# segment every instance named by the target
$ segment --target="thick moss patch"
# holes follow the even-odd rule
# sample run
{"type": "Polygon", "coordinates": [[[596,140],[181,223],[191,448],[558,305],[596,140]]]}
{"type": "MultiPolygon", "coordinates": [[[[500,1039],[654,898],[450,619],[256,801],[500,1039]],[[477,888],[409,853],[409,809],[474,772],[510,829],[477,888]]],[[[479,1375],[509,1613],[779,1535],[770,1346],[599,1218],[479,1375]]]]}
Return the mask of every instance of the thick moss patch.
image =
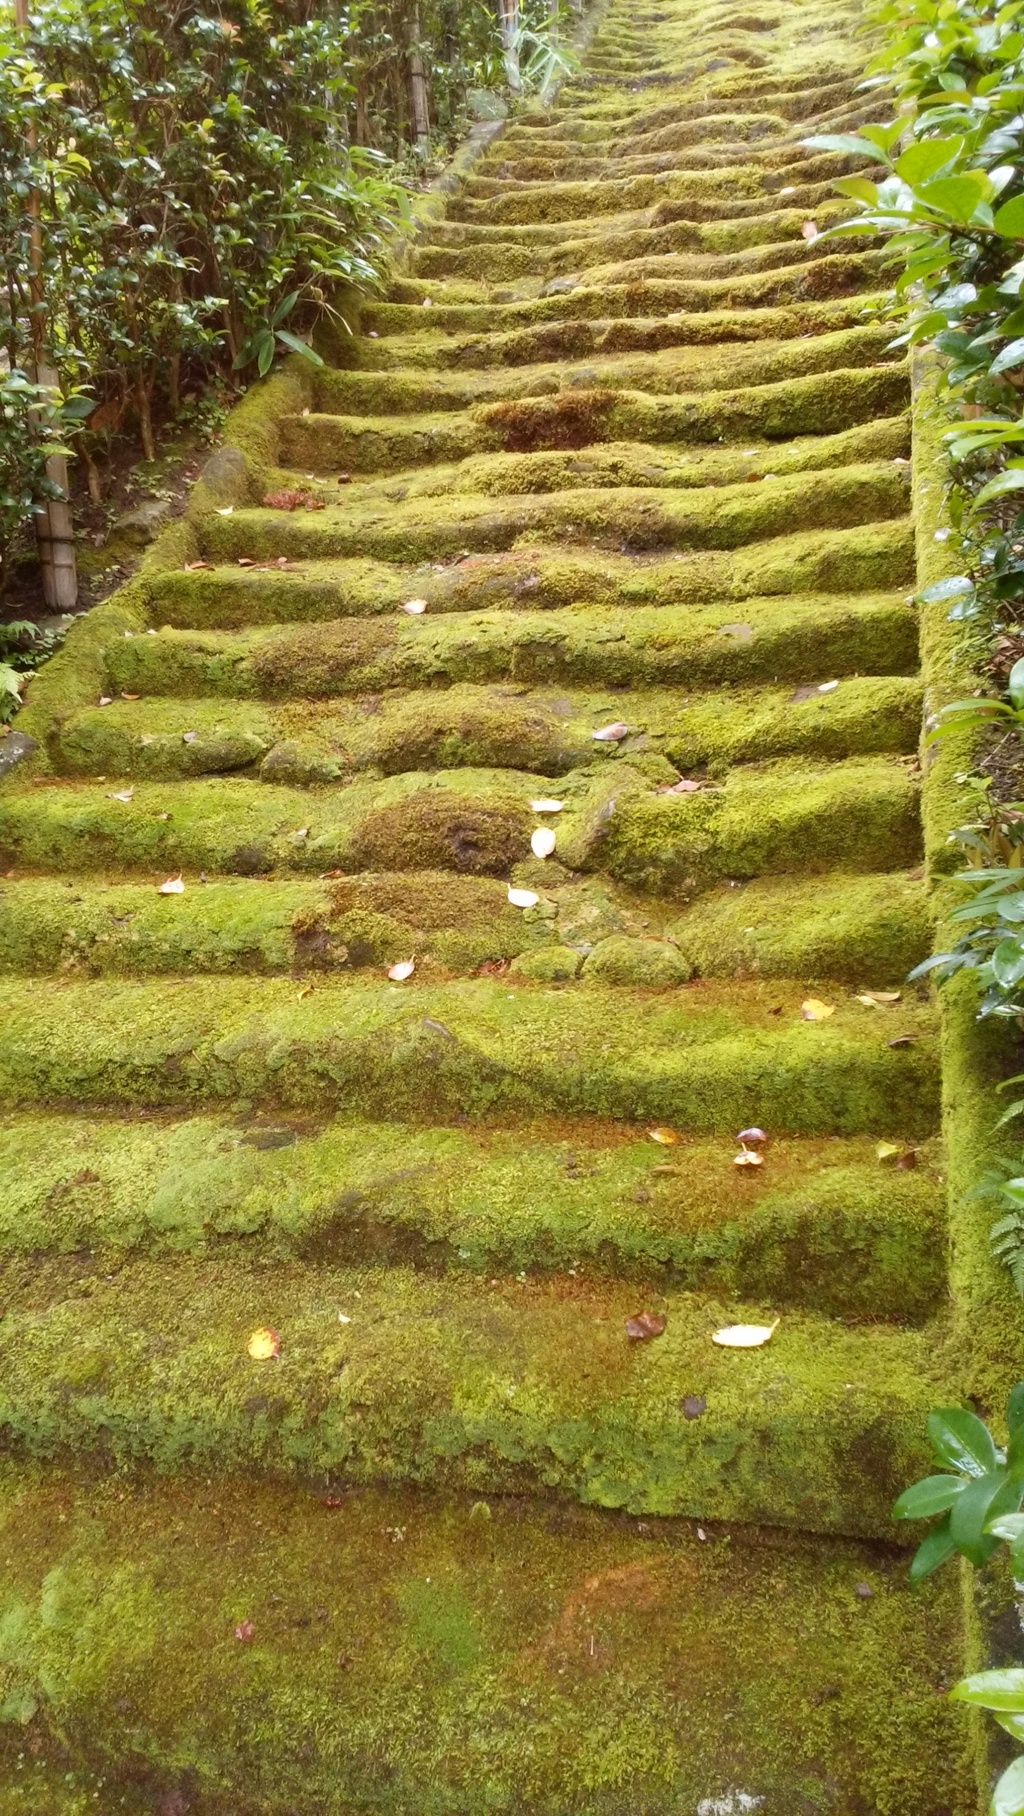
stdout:
{"type": "Polygon", "coordinates": [[[887,1536],[893,1495],[928,1462],[923,1418],[936,1393],[949,1393],[936,1333],[844,1328],[811,1314],[787,1313],[767,1350],[738,1355],[716,1347],[710,1333],[733,1318],[763,1317],[772,1308],[671,1293],[658,1298],[667,1330],[648,1345],[632,1343],[624,1326],[636,1310],[636,1286],[622,1281],[590,1285],[570,1277],[482,1284],[453,1274],[442,1283],[398,1266],[352,1270],[220,1255],[213,1259],[131,1261],[115,1275],[76,1282],[71,1268],[45,1270],[7,1311],[0,1332],[0,1428],[19,1449],[48,1458],[72,1450],[127,1467],[148,1460],[168,1474],[193,1466],[220,1474],[239,1467],[269,1477],[296,1475],[313,1484],[386,1482],[559,1496],[651,1514],[733,1518],[867,1536],[887,1536]],[[280,1357],[268,1366],[249,1359],[246,1344],[258,1326],[280,1332],[280,1357]],[[705,1414],[688,1419],[682,1402],[691,1394],[708,1402],[705,1414]]]}
{"type": "Polygon", "coordinates": [[[615,1520],[567,1507],[543,1513],[521,1502],[374,1490],[349,1495],[335,1508],[296,1488],[259,1489],[242,1480],[106,1482],[29,1471],[4,1480],[3,1683],[9,1702],[36,1713],[5,1730],[7,1759],[24,1761],[3,1814],[80,1816],[102,1770],[104,1809],[151,1809],[176,1797],[216,1816],[250,1806],[277,1816],[308,1805],[332,1816],[362,1811],[473,1816],[483,1807],[571,1816],[582,1807],[614,1809],[626,1783],[636,1816],[689,1816],[702,1799],[756,1794],[767,1816],[819,1816],[843,1799],[893,1816],[908,1807],[928,1816],[970,1804],[964,1726],[938,1691],[958,1669],[956,1585],[950,1580],[924,1599],[908,1590],[903,1557],[861,1545],[714,1528],[702,1540],[688,1523],[615,1520]],[[47,1752],[62,1762],[53,1803],[39,1790],[47,1752]],[[891,1696],[892,1658],[900,1658],[901,1696],[891,1696]],[[233,1638],[241,1621],[252,1624],[251,1642],[233,1638]]]}
{"type": "Polygon", "coordinates": [[[144,984],[11,982],[7,988],[9,1015],[0,1036],[0,1086],[11,1105],[69,1101],[160,1106],[245,1100],[291,1108],[352,1108],[373,1114],[559,1110],[666,1120],[697,1131],[733,1131],[755,1122],[774,1131],[860,1133],[901,1129],[908,1138],[932,1133],[937,1110],[935,1057],[927,1011],[908,1003],[899,1030],[910,1042],[890,1047],[890,1024],[854,1002],[841,1002],[826,1023],[801,1020],[799,987],[703,984],[645,998],[590,986],[556,994],[490,979],[434,987],[357,981],[320,987],[300,997],[288,979],[208,979],[197,992],[186,981],[144,984]]]}
{"type": "Polygon", "coordinates": [[[229,1246],[266,1255],[332,1262],[396,1259],[439,1273],[571,1269],[576,1276],[618,1276],[651,1286],[710,1290],[724,1297],[769,1295],[777,1305],[846,1317],[917,1322],[935,1311],[943,1288],[941,1192],[932,1155],[922,1149],[912,1173],[878,1161],[872,1139],[774,1141],[763,1168],[736,1170],[731,1139],[682,1141],[666,1160],[644,1131],[539,1119],[515,1130],[489,1124],[473,1130],[359,1122],[317,1126],[301,1116],[123,1120],[35,1114],[12,1116],[0,1128],[0,1230],[11,1253],[54,1251],[95,1256],[100,1266],[146,1250],[196,1254],[229,1246]]]}

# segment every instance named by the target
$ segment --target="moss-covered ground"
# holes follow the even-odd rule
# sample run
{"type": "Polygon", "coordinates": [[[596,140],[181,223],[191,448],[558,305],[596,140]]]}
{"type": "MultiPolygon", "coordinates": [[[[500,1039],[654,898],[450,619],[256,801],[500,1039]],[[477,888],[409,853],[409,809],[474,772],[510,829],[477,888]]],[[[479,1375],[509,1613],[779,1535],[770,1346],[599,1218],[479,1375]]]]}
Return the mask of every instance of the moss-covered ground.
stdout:
{"type": "Polygon", "coordinates": [[[190,503],[120,594],[83,620],[32,683],[18,726],[35,744],[0,787],[0,1816],[495,1816],[971,1816],[970,1732],[942,1699],[965,1653],[956,1582],[912,1596],[888,1506],[923,1465],[927,1408],[1001,1379],[997,1342],[964,1366],[964,1323],[1004,1303],[979,1261],[980,1226],[947,1222],[941,1091],[973,1131],[985,1064],[905,975],[930,947],[934,912],[921,860],[938,865],[953,777],[933,771],[921,837],[917,574],[936,546],[909,414],[911,372],[877,313],[885,255],[820,233],[844,213],[831,185],[858,161],[800,144],[885,115],[862,75],[856,9],[799,0],[742,12],[667,0],[654,12],[611,0],[583,64],[546,108],[523,108],[422,197],[387,291],[359,306],[323,369],[295,361],[246,395],[190,503]],[[712,1333],[746,1320],[775,1328],[762,1348],[723,1349],[712,1333]]]}

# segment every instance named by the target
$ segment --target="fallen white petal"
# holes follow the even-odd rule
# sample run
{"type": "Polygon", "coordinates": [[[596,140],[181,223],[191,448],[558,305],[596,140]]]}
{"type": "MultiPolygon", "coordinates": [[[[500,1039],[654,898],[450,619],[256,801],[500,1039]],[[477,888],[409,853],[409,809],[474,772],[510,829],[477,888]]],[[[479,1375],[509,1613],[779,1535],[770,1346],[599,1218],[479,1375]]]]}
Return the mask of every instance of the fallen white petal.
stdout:
{"type": "Polygon", "coordinates": [[[390,967],[387,974],[390,980],[398,982],[407,980],[413,973],[415,969],[415,959],[400,961],[390,967]]]}
{"type": "Polygon", "coordinates": [[[530,801],[529,805],[534,812],[541,813],[556,813],[562,811],[564,805],[561,800],[542,798],[530,801]]]}
{"type": "Polygon", "coordinates": [[[712,1334],[712,1341],[720,1346],[740,1348],[750,1348],[762,1346],[770,1340],[781,1320],[777,1319],[770,1326],[741,1324],[722,1328],[712,1334]]]}
{"type": "Polygon", "coordinates": [[[539,827],[533,831],[531,839],[531,849],[534,855],[539,858],[545,858],[551,855],[554,851],[556,843],[556,837],[554,831],[548,827],[539,827]]]}
{"type": "Polygon", "coordinates": [[[423,615],[428,609],[427,601],[423,599],[413,599],[403,603],[401,610],[409,615],[423,615]]]}
{"type": "Polygon", "coordinates": [[[539,896],[531,890],[509,886],[507,898],[511,905],[525,909],[536,905],[539,900],[539,896]]]}
{"type": "Polygon", "coordinates": [[[623,722],[616,722],[596,730],[591,734],[594,741],[614,742],[628,736],[629,726],[623,722]]]}
{"type": "Polygon", "coordinates": [[[126,803],[131,801],[133,797],[133,789],[126,789],[128,790],[115,791],[108,794],[108,798],[114,799],[126,803]]]}
{"type": "Polygon", "coordinates": [[[218,507],[215,513],[222,516],[227,516],[233,514],[234,506],[218,507]]]}
{"type": "Polygon", "coordinates": [[[185,886],[180,874],[178,877],[169,879],[159,886],[158,892],[164,895],[180,894],[185,892],[185,886]]]}

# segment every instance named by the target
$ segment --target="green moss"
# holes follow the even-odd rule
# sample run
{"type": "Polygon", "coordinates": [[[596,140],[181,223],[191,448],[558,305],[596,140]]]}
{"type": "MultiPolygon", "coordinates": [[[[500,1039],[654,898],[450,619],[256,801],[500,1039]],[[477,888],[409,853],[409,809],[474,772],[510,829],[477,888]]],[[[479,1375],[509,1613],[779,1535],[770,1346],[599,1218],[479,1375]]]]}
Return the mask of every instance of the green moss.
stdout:
{"type": "Polygon", "coordinates": [[[796,1133],[857,1132],[900,1124],[908,1137],[930,1133],[936,1116],[936,1073],[927,1015],[907,1003],[900,1032],[914,1037],[908,1047],[888,1048],[889,1023],[843,1003],[827,1024],[811,1025],[799,1019],[800,986],[701,985],[664,1003],[593,988],[550,996],[483,980],[445,985],[326,985],[300,1000],[289,980],[208,979],[197,993],[185,983],[53,984],[13,981],[7,986],[9,1017],[0,1046],[0,1079],[12,1105],[66,1100],[164,1105],[245,1099],[294,1107],[367,1107],[395,1114],[557,1108],[580,1113],[658,1118],[705,1132],[759,1124],[796,1133]]]}
{"type": "Polygon", "coordinates": [[[652,793],[624,780],[574,818],[563,850],[568,860],[658,893],[693,890],[726,877],[741,879],[761,874],[885,870],[916,856],[920,847],[914,781],[899,764],[861,759],[818,769],[782,763],[732,771],[720,788],[708,788],[692,794],[652,793]]]}
{"type": "MultiPolygon", "coordinates": [[[[888,1533],[892,1496],[925,1465],[924,1412],[946,1385],[933,1333],[844,1328],[812,1315],[789,1312],[766,1352],[737,1359],[710,1343],[709,1332],[733,1313],[722,1302],[672,1292],[664,1297],[667,1332],[649,1348],[632,1346],[624,1328],[637,1303],[630,1283],[500,1282],[494,1287],[452,1274],[442,1283],[398,1266],[354,1270],[280,1262],[272,1269],[223,1252],[215,1258],[129,1262],[111,1280],[92,1279],[87,1294],[55,1280],[30,1311],[9,1307],[0,1331],[0,1428],[24,1451],[53,1458],[66,1449],[125,1465],[151,1460],[164,1474],[192,1467],[221,1474],[243,1467],[265,1476],[462,1487],[479,1493],[532,1491],[640,1513],[741,1519],[876,1536],[888,1533]],[[245,1351],[249,1333],[265,1324],[281,1333],[281,1366],[254,1365],[245,1351]],[[707,1398],[707,1415],[687,1421],[680,1404],[691,1393],[707,1398]]],[[[736,1312],[763,1316],[764,1300],[736,1312]]]]}
{"type": "MultiPolygon", "coordinates": [[[[574,490],[499,500],[461,495],[422,503],[407,499],[383,515],[379,507],[337,506],[306,519],[303,514],[237,510],[228,518],[214,517],[204,539],[206,552],[215,558],[348,557],[368,552],[392,561],[413,562],[471,552],[503,551],[520,539],[583,541],[607,536],[640,552],[663,548],[731,548],[757,538],[803,530],[879,522],[906,514],[909,481],[905,467],[890,462],[842,467],[822,474],[812,489],[801,476],[768,476],[756,490],[748,484],[675,492],[664,489],[574,490]]],[[[584,392],[553,405],[563,421],[582,409],[584,422],[571,429],[569,446],[581,446],[595,438],[586,418],[592,393],[584,392]]],[[[502,406],[508,445],[529,448],[538,405],[531,399],[524,405],[526,428],[515,428],[519,406],[502,406]]]]}
{"type": "MultiPolygon", "coordinates": [[[[52,1803],[8,1791],[3,1816],[79,1816],[101,1770],[104,1809],[135,1809],[135,1796],[198,1799],[217,1816],[245,1801],[278,1816],[310,1799],[329,1816],[365,1809],[460,1816],[519,1805],[564,1816],[582,1806],[611,1807],[627,1782],[636,1816],[688,1816],[702,1796],[756,1785],[770,1816],[789,1810],[825,1811],[836,1795],[882,1813],[969,1807],[971,1781],[963,1721],[937,1691],[957,1669],[957,1587],[949,1578],[924,1599],[907,1588],[903,1559],[859,1544],[721,1530],[704,1541],[683,1521],[657,1526],[566,1509],[553,1517],[513,1502],[370,1490],[330,1513],[303,1491],[234,1481],[97,1482],[30,1471],[4,1483],[6,1679],[12,1693],[38,1701],[34,1747],[59,1759],[52,1803]],[[244,1647],[231,1637],[239,1620],[251,1620],[255,1639],[244,1647]],[[893,1659],[900,1660],[902,1695],[891,1696],[893,1659]]],[[[17,1780],[45,1776],[31,1752],[17,1780]]]]}
{"type": "Polygon", "coordinates": [[[698,975],[837,978],[863,990],[902,983],[908,971],[928,953],[932,937],[932,921],[923,882],[900,872],[841,879],[766,877],[741,884],[735,880],[693,902],[684,916],[670,924],[671,936],[698,975]]]}
{"type": "Polygon", "coordinates": [[[656,990],[675,987],[689,980],[691,969],[674,945],[660,940],[625,937],[619,935],[599,941],[586,959],[583,975],[588,982],[625,985],[656,990]]]}
{"type": "Polygon", "coordinates": [[[295,1111],[280,1118],[201,1114],[188,1120],[12,1114],[0,1127],[0,1227],[5,1251],[90,1255],[106,1264],[131,1252],[212,1252],[227,1244],[272,1257],[354,1263],[385,1259],[411,1261],[435,1271],[516,1272],[573,1269],[577,1278],[615,1276],[653,1287],[711,1291],[725,1298],[770,1296],[776,1304],[838,1317],[921,1322],[941,1305],[944,1293],[942,1193],[935,1154],[922,1148],[913,1173],[877,1162],[873,1139],[773,1139],[762,1169],[736,1172],[732,1139],[680,1139],[669,1156],[643,1133],[604,1124],[539,1118],[513,1129],[494,1123],[467,1128],[338,1121],[323,1127],[295,1111]]]}
{"type": "Polygon", "coordinates": [[[513,974],[524,977],[535,982],[558,984],[570,981],[576,977],[582,961],[580,953],[569,946],[553,945],[540,948],[517,958],[511,967],[513,974]]]}
{"type": "MultiPolygon", "coordinates": [[[[244,633],[163,631],[159,637],[115,641],[105,651],[111,688],[150,695],[320,698],[392,687],[446,686],[454,682],[506,682],[538,686],[554,683],[602,687],[710,686],[765,681],[799,684],[847,673],[889,675],[894,667],[913,667],[917,623],[904,597],[870,594],[826,598],[812,592],[781,599],[745,595],[708,606],[672,603],[700,585],[703,569],[690,569],[685,559],[640,568],[622,582],[620,607],[465,611],[400,621],[356,620],[244,633]]],[[[468,598],[520,582],[527,598],[569,592],[595,575],[591,565],[537,563],[516,559],[510,568],[477,569],[467,581],[468,598]]],[[[779,548],[765,544],[759,562],[744,552],[740,559],[748,581],[784,585],[784,576],[801,570],[800,550],[781,538],[779,548]]],[[[620,576],[611,556],[604,574],[595,576],[599,598],[608,598],[620,576]]],[[[892,560],[891,540],[873,557],[892,560]]],[[[842,552],[832,545],[826,566],[842,552]]],[[[860,533],[870,550],[871,532],[860,533]]]]}

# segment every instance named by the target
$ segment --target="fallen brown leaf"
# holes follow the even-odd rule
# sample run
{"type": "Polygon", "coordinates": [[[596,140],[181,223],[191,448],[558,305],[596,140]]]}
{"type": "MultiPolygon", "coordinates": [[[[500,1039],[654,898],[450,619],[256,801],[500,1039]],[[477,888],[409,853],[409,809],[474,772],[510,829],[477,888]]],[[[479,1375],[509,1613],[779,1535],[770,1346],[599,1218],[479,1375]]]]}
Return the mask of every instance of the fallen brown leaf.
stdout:
{"type": "Polygon", "coordinates": [[[801,1005],[800,1015],[804,1020],[812,1022],[821,1022],[831,1017],[835,1012],[835,1005],[828,1005],[819,999],[808,998],[801,1005]]]}
{"type": "Polygon", "coordinates": [[[280,1347],[279,1333],[271,1327],[261,1327],[252,1333],[247,1344],[247,1352],[251,1359],[258,1360],[274,1359],[279,1355],[280,1347]]]}
{"type": "Polygon", "coordinates": [[[661,1315],[643,1311],[625,1320],[626,1335],[634,1342],[644,1341],[661,1335],[666,1327],[667,1319],[661,1315]]]}

